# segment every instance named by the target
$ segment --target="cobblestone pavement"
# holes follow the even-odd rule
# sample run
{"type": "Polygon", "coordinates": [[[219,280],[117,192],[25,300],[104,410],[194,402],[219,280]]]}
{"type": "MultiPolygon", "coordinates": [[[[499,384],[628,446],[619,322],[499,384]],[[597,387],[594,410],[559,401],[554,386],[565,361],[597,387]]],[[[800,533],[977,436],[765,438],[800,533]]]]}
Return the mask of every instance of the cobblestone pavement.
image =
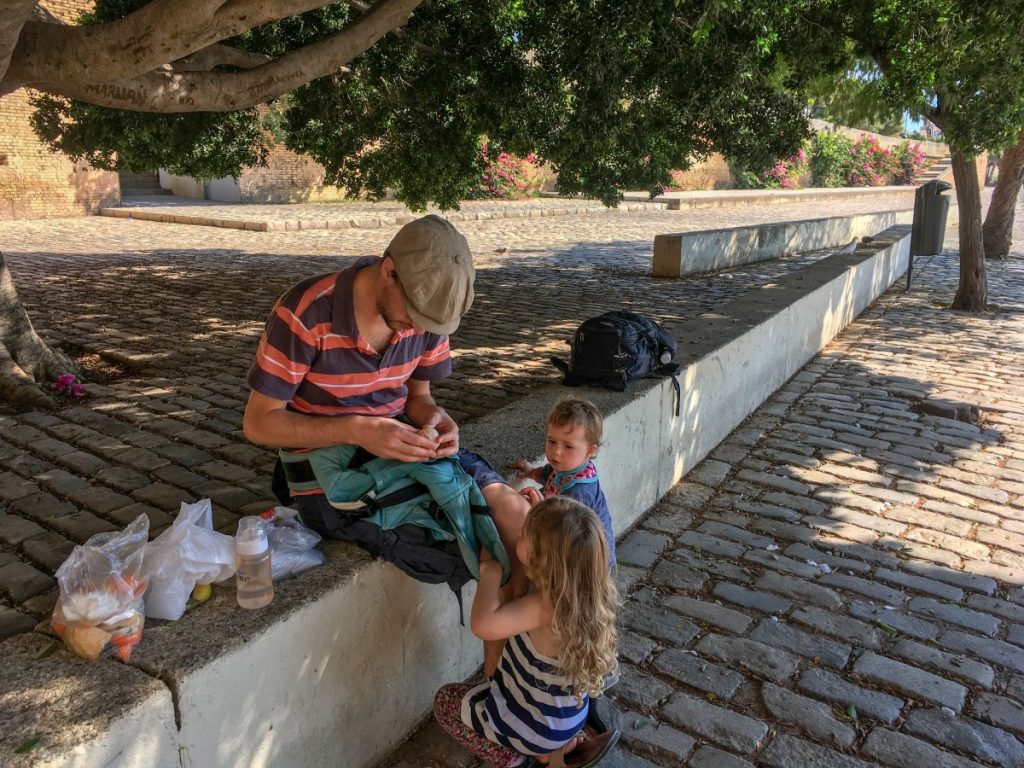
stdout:
{"type": "MultiPolygon", "coordinates": [[[[858,768],[875,764],[903,768],[959,768],[1024,765],[1024,394],[1024,227],[1019,212],[1014,258],[988,264],[992,313],[970,317],[945,310],[957,284],[956,260],[947,255],[921,262],[912,293],[894,287],[746,421],[618,543],[618,580],[625,599],[620,625],[621,680],[609,693],[622,715],[623,745],[606,764],[623,768],[685,765],[694,768],[858,768]],[[985,413],[980,426],[924,415],[915,407],[922,397],[977,403],[985,413]]],[[[479,766],[430,723],[385,763],[403,768],[479,766]]]]}
{"type": "MultiPolygon", "coordinates": [[[[909,297],[893,290],[758,412],[620,545],[621,583],[630,600],[623,617],[624,676],[615,693],[620,705],[665,724],[630,729],[620,765],[679,764],[728,766],[719,749],[768,765],[861,765],[823,745],[900,765],[966,766],[947,753],[935,758],[923,740],[941,738],[984,763],[1018,765],[1020,744],[1006,732],[1023,735],[1024,676],[1012,673],[1024,664],[1022,408],[1014,387],[1021,372],[1020,259],[989,265],[998,316],[966,317],[938,310],[955,288],[955,259],[949,255],[926,263],[909,297]],[[990,407],[982,430],[918,415],[905,395],[947,393],[990,407]]],[[[50,338],[123,365],[107,383],[89,382],[89,398],[57,411],[0,414],[0,637],[28,630],[48,614],[55,595],[52,574],[75,543],[148,512],[156,533],[168,524],[181,501],[212,497],[217,526],[232,530],[239,515],[266,508],[270,453],[247,444],[240,432],[245,372],[270,303],[293,281],[381,251],[393,232],[385,229],[259,233],[98,218],[0,224],[0,242],[27,306],[50,338]]],[[[649,276],[654,234],[855,212],[858,206],[844,202],[682,212],[650,211],[461,223],[480,263],[478,302],[455,338],[456,374],[439,390],[440,400],[464,421],[489,412],[556,376],[544,362],[583,318],[617,305],[649,312],[672,326],[816,257],[794,257],[704,278],[655,280],[649,276]]],[[[448,742],[426,732],[441,765],[460,765],[448,742]]]]}
{"type": "MultiPolygon", "coordinates": [[[[87,398],[55,412],[0,413],[0,638],[27,630],[50,613],[55,596],[54,572],[75,545],[95,533],[120,528],[145,511],[156,534],[169,525],[181,502],[211,497],[217,527],[232,532],[240,515],[267,508],[271,452],[249,445],[239,429],[246,396],[244,377],[269,308],[280,293],[299,279],[346,266],[359,256],[382,253],[394,229],[263,233],[94,217],[0,224],[0,246],[33,319],[45,335],[86,358],[87,398]],[[120,372],[94,365],[98,356],[121,367],[120,372]]],[[[462,422],[499,408],[537,385],[557,378],[546,357],[566,350],[565,343],[578,321],[618,304],[652,312],[666,320],[690,317],[811,257],[788,259],[706,279],[654,280],[650,275],[653,235],[667,231],[715,228],[782,219],[837,215],[850,209],[844,204],[774,205],[731,210],[618,212],[590,215],[480,221],[460,225],[470,239],[479,269],[477,304],[454,339],[456,369],[451,379],[434,387],[440,401],[462,422]]]]}

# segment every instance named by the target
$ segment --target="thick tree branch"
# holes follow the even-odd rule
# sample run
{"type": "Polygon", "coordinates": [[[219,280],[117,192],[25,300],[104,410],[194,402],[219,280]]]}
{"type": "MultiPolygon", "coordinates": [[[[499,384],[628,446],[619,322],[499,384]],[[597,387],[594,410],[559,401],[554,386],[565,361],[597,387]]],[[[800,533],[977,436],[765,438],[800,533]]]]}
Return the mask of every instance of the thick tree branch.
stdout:
{"type": "Polygon", "coordinates": [[[269,101],[310,81],[339,71],[347,63],[371,47],[386,34],[404,25],[412,12],[423,0],[379,0],[371,11],[348,27],[317,43],[306,46],[263,65],[243,72],[226,73],[154,72],[135,78],[102,83],[68,81],[34,84],[40,90],[101,106],[134,111],[161,112],[232,111],[248,108],[269,101]]]}
{"type": "Polygon", "coordinates": [[[154,0],[138,10],[116,21],[85,27],[31,21],[25,24],[5,78],[0,81],[0,96],[22,86],[30,86],[45,90],[44,84],[68,80],[83,84],[130,79],[155,71],[160,67],[195,53],[215,43],[272,21],[329,4],[323,0],[284,0],[277,2],[262,0],[154,0]]]}
{"type": "MultiPolygon", "coordinates": [[[[401,37],[411,43],[413,47],[419,50],[441,58],[449,57],[452,55],[405,36],[405,30],[399,29],[394,32],[396,36],[401,37]]],[[[345,0],[346,4],[362,13],[368,12],[372,6],[368,3],[361,0],[345,0]]]]}
{"type": "Polygon", "coordinates": [[[209,31],[211,18],[225,0],[154,0],[127,16],[112,22],[84,27],[35,21],[25,24],[6,76],[0,83],[0,93],[5,93],[38,80],[58,80],[64,77],[82,81],[102,81],[141,74],[200,49],[217,40],[202,41],[202,29],[209,31]]]}
{"type": "Polygon", "coordinates": [[[217,43],[184,58],[167,65],[167,70],[175,72],[208,72],[219,66],[231,66],[246,69],[251,69],[265,64],[273,59],[268,55],[250,52],[217,43]]]}
{"type": "Polygon", "coordinates": [[[13,54],[24,26],[31,16],[36,6],[36,0],[0,0],[0,81],[2,81],[8,69],[13,54]]]}

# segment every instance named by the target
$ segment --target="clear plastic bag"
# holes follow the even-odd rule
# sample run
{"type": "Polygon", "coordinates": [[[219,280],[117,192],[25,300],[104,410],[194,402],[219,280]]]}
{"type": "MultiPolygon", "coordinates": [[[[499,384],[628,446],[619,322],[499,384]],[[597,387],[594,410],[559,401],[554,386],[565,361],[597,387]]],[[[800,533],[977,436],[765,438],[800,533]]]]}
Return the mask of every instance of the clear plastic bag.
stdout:
{"type": "Polygon", "coordinates": [[[263,514],[271,550],[272,581],[277,581],[288,576],[297,574],[323,563],[324,554],[315,548],[321,539],[320,535],[307,527],[302,523],[296,510],[286,507],[276,507],[263,514]]]}
{"type": "Polygon", "coordinates": [[[150,584],[145,596],[146,614],[154,618],[176,620],[183,615],[190,595],[196,584],[209,584],[224,581],[235,573],[234,539],[212,529],[212,507],[209,498],[193,504],[182,503],[180,512],[173,525],[146,546],[144,572],[150,584]]]}
{"type": "Polygon", "coordinates": [[[103,656],[115,656],[126,661],[141,638],[145,615],[143,597],[147,584],[143,571],[143,557],[149,529],[149,518],[143,513],[122,531],[97,534],[89,538],[84,545],[76,546],[56,572],[60,594],[51,619],[53,629],[71,651],[88,660],[95,660],[103,656]]]}

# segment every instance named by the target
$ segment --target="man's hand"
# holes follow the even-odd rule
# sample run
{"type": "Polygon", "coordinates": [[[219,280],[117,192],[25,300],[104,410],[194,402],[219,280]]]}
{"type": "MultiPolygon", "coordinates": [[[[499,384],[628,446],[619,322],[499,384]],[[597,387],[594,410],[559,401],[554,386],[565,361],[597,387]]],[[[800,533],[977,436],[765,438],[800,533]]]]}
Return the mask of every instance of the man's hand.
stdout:
{"type": "Polygon", "coordinates": [[[459,427],[444,410],[437,408],[433,415],[424,423],[423,427],[430,426],[438,431],[438,441],[434,457],[439,458],[455,455],[459,450],[459,427]]]}
{"type": "Polygon", "coordinates": [[[437,457],[435,442],[425,437],[414,427],[394,419],[382,417],[364,417],[364,423],[360,425],[357,444],[377,457],[409,462],[427,461],[437,457]]]}

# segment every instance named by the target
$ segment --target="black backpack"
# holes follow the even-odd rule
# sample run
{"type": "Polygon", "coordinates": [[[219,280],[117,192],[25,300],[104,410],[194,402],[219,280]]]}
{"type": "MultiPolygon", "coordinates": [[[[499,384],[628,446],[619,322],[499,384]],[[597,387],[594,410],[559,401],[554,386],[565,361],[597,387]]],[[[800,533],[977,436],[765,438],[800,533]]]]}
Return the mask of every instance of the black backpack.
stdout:
{"type": "Polygon", "coordinates": [[[573,335],[569,362],[552,356],[551,360],[565,375],[563,382],[567,386],[595,385],[621,391],[633,380],[653,376],[671,376],[677,393],[677,415],[678,407],[679,384],[675,376],[681,368],[672,361],[676,352],[676,341],[655,321],[633,312],[618,310],[588,319],[579,326],[573,335]]]}

